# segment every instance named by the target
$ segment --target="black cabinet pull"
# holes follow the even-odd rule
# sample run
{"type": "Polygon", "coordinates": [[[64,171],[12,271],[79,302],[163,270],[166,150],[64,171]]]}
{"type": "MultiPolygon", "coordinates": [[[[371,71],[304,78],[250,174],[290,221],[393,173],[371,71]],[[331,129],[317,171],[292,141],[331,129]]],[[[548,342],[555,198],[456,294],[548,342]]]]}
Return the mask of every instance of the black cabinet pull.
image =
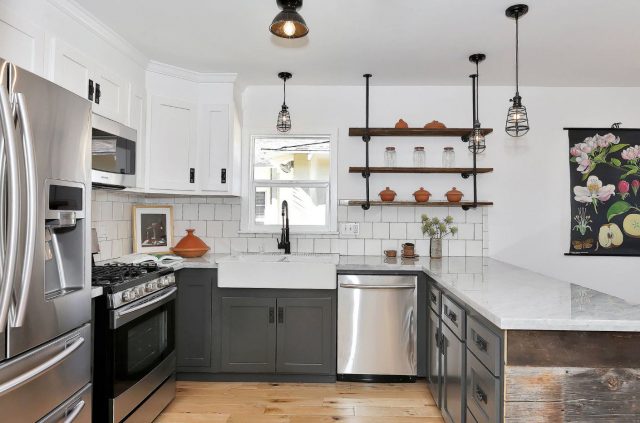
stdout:
{"type": "Polygon", "coordinates": [[[222,168],[221,171],[221,182],[222,184],[226,184],[227,182],[227,175],[226,168],[222,168]]]}
{"type": "Polygon", "coordinates": [[[94,84],[93,80],[89,79],[88,84],[88,99],[91,101],[93,101],[94,97],[94,84]]]}
{"type": "Polygon", "coordinates": [[[479,385],[476,385],[474,394],[475,398],[478,402],[482,402],[486,404],[487,404],[487,396],[484,391],[483,391],[479,385]]]}
{"type": "Polygon", "coordinates": [[[454,312],[450,310],[449,310],[446,315],[451,321],[455,323],[457,320],[457,314],[454,312]]]}
{"type": "Polygon", "coordinates": [[[195,183],[195,168],[190,168],[189,173],[189,179],[190,183],[195,183]]]}
{"type": "Polygon", "coordinates": [[[96,104],[100,104],[101,92],[100,85],[101,84],[97,83],[95,85],[95,102],[96,104]]]}
{"type": "Polygon", "coordinates": [[[275,323],[275,312],[274,307],[269,307],[269,323],[271,324],[275,323]]]}
{"type": "Polygon", "coordinates": [[[480,350],[486,352],[488,348],[488,344],[487,341],[477,334],[475,336],[475,343],[480,350]]]}
{"type": "Polygon", "coordinates": [[[283,324],[284,322],[284,311],[283,307],[278,307],[278,323],[283,324]]]}
{"type": "Polygon", "coordinates": [[[430,293],[431,302],[435,304],[437,304],[437,297],[434,293],[430,293]]]}

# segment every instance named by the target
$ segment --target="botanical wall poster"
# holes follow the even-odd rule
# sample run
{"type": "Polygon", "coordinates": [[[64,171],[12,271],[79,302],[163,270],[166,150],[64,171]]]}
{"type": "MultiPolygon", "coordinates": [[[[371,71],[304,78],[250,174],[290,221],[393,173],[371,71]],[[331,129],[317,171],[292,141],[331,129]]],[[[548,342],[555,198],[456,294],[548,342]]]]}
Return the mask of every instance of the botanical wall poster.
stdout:
{"type": "Polygon", "coordinates": [[[569,151],[571,194],[571,237],[570,254],[640,256],[640,129],[581,129],[569,129],[569,151]]]}

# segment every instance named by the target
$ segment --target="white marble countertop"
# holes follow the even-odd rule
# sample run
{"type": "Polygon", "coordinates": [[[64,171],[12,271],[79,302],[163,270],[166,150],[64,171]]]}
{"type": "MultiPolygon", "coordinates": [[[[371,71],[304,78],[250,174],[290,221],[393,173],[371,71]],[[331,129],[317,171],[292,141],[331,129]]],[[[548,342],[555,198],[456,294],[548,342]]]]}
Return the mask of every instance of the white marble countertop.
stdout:
{"type": "Polygon", "coordinates": [[[555,279],[493,259],[478,257],[452,257],[435,260],[421,258],[417,260],[387,259],[383,257],[351,256],[342,256],[338,270],[343,272],[363,270],[390,271],[398,270],[423,271],[475,310],[501,329],[528,330],[622,331],[640,332],[640,305],[629,303],[619,298],[584,287],[555,279]]]}

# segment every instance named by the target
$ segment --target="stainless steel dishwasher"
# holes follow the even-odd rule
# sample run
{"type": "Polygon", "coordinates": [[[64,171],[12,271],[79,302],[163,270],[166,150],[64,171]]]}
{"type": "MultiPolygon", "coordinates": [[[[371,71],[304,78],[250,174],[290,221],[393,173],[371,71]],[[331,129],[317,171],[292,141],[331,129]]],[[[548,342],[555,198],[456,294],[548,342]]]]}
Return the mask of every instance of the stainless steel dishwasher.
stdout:
{"type": "Polygon", "coordinates": [[[337,371],[339,380],[376,382],[414,382],[417,370],[417,276],[405,275],[338,275],[338,312],[337,371]]]}

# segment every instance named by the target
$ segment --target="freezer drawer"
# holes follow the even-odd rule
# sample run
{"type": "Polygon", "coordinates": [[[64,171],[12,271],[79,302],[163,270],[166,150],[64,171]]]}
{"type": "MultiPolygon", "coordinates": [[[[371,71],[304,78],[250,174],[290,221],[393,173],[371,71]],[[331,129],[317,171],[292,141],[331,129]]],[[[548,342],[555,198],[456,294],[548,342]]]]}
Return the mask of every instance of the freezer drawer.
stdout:
{"type": "Polygon", "coordinates": [[[417,277],[402,275],[338,275],[338,374],[406,376],[415,377],[417,369],[416,313],[417,309],[417,277]]]}
{"type": "Polygon", "coordinates": [[[86,325],[38,348],[16,358],[5,362],[0,367],[0,407],[3,421],[20,422],[35,422],[42,418],[72,396],[90,382],[91,335],[90,324],[86,325]]]}
{"type": "Polygon", "coordinates": [[[38,422],[39,423],[91,423],[91,409],[92,393],[91,384],[87,384],[82,390],[78,392],[38,422]]]}

